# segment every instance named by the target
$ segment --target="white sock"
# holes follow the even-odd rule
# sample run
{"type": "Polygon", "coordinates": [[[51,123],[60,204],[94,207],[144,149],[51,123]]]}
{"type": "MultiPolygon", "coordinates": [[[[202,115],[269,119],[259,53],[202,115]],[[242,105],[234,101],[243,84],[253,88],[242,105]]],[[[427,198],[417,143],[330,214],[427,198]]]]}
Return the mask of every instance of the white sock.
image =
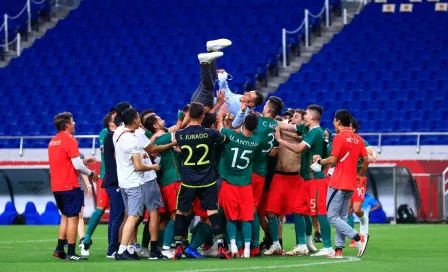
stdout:
{"type": "Polygon", "coordinates": [[[250,251],[250,244],[252,243],[248,242],[246,242],[244,243],[245,247],[244,251],[250,251]]]}
{"type": "Polygon", "coordinates": [[[312,236],[307,236],[306,239],[308,245],[309,243],[309,245],[313,243],[313,241],[312,236]]]}
{"type": "Polygon", "coordinates": [[[122,245],[119,246],[118,254],[122,254],[125,250],[126,252],[127,247],[122,245]]]}
{"type": "Polygon", "coordinates": [[[236,251],[237,249],[236,240],[234,239],[232,239],[230,240],[231,244],[231,250],[233,254],[235,249],[236,251]]]}
{"type": "Polygon", "coordinates": [[[127,245],[127,249],[130,254],[134,254],[135,250],[135,247],[133,245],[129,245],[128,247],[127,245]]]}
{"type": "Polygon", "coordinates": [[[368,214],[365,211],[364,214],[361,218],[360,216],[360,234],[368,234],[369,222],[368,214]]]}
{"type": "Polygon", "coordinates": [[[273,245],[277,246],[281,246],[280,245],[279,241],[275,241],[274,240],[273,245]]]}

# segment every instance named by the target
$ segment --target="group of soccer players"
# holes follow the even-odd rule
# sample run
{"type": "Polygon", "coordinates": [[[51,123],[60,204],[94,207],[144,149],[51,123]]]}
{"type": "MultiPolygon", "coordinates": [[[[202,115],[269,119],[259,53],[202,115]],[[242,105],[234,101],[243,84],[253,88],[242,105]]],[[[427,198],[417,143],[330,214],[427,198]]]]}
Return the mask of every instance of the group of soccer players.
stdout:
{"type": "MultiPolygon", "coordinates": [[[[107,257],[118,260],[157,259],[214,256],[222,259],[279,255],[297,256],[306,255],[342,258],[342,250],[345,246],[345,237],[349,237],[358,249],[358,257],[364,254],[368,240],[368,215],[360,209],[366,187],[365,173],[369,162],[368,154],[377,157],[357,133],[359,125],[347,110],[340,110],[334,115],[335,137],[329,130],[320,127],[324,109],[317,105],[309,105],[306,110],[297,109],[285,120],[279,117],[285,105],[279,97],[271,96],[265,103],[261,113],[255,112],[255,108],[263,103],[263,95],[256,90],[240,95],[232,93],[227,84],[228,72],[216,69],[216,60],[223,56],[222,49],[232,44],[228,39],[222,39],[207,42],[207,53],[198,54],[201,71],[201,81],[189,104],[177,113],[178,122],[168,129],[164,121],[154,110],[146,110],[139,113],[128,103],[120,103],[111,110],[104,119],[104,129],[100,135],[102,158],[100,179],[97,183],[98,201],[82,244],[82,255],[89,255],[94,230],[105,210],[110,206],[107,257]],[[292,215],[294,222],[297,245],[288,252],[282,250],[282,225],[286,215],[292,215]],[[361,234],[353,229],[353,220],[347,220],[349,209],[361,218],[361,234]],[[137,233],[147,209],[149,216],[143,232],[142,246],[137,243],[137,233]],[[318,251],[313,244],[312,227],[322,235],[323,248],[318,251]],[[333,249],[330,224],[336,228],[335,248],[333,249]],[[264,232],[265,240],[260,244],[260,227],[264,232]],[[219,83],[219,91],[215,94],[215,81],[219,83]],[[195,225],[190,231],[192,236],[189,242],[189,227],[195,225]]],[[[60,258],[64,249],[59,246],[54,255],[60,258]]],[[[79,256],[71,260],[86,259],[79,256]]]]}

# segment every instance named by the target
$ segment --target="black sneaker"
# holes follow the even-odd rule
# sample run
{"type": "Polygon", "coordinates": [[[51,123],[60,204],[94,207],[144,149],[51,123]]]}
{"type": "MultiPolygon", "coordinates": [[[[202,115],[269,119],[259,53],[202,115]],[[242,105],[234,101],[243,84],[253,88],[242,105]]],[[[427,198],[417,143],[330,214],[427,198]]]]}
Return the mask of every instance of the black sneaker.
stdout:
{"type": "Polygon", "coordinates": [[[53,256],[57,258],[64,259],[65,259],[67,255],[65,251],[64,250],[60,250],[57,248],[56,248],[53,253],[53,256]]]}
{"type": "Polygon", "coordinates": [[[314,242],[317,243],[322,243],[322,237],[320,232],[315,232],[314,235],[314,242]]]}
{"type": "Polygon", "coordinates": [[[154,252],[152,251],[151,251],[148,259],[151,260],[155,260],[168,259],[168,257],[162,254],[160,250],[158,250],[154,252]]]}
{"type": "Polygon", "coordinates": [[[138,254],[136,250],[135,249],[133,254],[129,254],[131,255],[135,258],[137,259],[135,260],[140,260],[140,256],[138,254]]]}
{"type": "Polygon", "coordinates": [[[117,252],[115,255],[115,260],[139,260],[139,258],[137,258],[132,254],[130,254],[127,250],[125,251],[124,252],[120,254],[117,252]]]}
{"type": "Polygon", "coordinates": [[[83,261],[88,260],[88,259],[75,254],[76,255],[66,255],[66,256],[65,260],[70,261],[83,261]]]}

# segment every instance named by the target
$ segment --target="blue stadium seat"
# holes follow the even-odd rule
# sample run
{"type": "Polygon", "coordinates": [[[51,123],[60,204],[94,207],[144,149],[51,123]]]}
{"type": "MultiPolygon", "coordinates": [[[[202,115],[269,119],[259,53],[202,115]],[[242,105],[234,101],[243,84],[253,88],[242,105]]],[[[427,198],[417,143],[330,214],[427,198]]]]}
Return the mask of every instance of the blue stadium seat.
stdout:
{"type": "Polygon", "coordinates": [[[7,225],[11,224],[14,219],[18,214],[16,208],[12,202],[7,202],[5,206],[5,210],[4,211],[0,216],[0,225],[7,225]]]}
{"type": "Polygon", "coordinates": [[[27,202],[25,208],[25,210],[23,214],[26,218],[26,225],[39,225],[40,223],[40,216],[36,209],[36,207],[34,203],[32,202],[27,202]]]}
{"type": "Polygon", "coordinates": [[[60,224],[61,216],[55,204],[55,203],[50,201],[50,202],[47,203],[46,206],[45,210],[40,217],[40,224],[45,225],[58,225],[60,224]]]}

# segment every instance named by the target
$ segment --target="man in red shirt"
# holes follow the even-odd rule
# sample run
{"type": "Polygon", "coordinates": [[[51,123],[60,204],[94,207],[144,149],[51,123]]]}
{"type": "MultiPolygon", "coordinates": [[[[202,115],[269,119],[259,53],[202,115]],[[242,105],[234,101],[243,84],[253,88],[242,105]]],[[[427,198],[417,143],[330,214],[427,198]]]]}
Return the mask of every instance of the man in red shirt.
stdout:
{"type": "Polygon", "coordinates": [[[364,237],[363,242],[357,231],[348,225],[346,222],[351,197],[356,187],[357,182],[360,181],[367,169],[369,163],[364,141],[360,136],[354,133],[350,127],[352,117],[349,111],[343,109],[336,112],[333,123],[338,134],[334,137],[331,154],[327,159],[321,159],[319,155],[312,157],[316,164],[324,165],[335,164],[335,170],[329,182],[329,186],[327,196],[328,221],[336,228],[335,251],[333,258],[342,258],[342,250],[345,246],[345,236],[356,241],[359,252],[358,255],[360,257],[364,254],[368,240],[368,236],[364,237]],[[362,167],[358,175],[357,171],[357,162],[361,156],[363,160],[362,167]]]}
{"type": "Polygon", "coordinates": [[[94,163],[96,158],[87,158],[81,160],[77,141],[73,136],[75,123],[72,117],[72,113],[64,112],[55,116],[53,122],[59,132],[53,137],[48,146],[48,152],[50,168],[51,188],[54,194],[57,205],[62,215],[59,230],[57,247],[53,254],[53,256],[63,259],[74,261],[86,260],[76,254],[75,249],[79,216],[81,210],[83,197],[78,180],[78,171],[94,180],[98,179],[97,174],[86,167],[85,164],[94,163]],[[67,241],[68,247],[67,255],[64,250],[64,246],[67,241]]]}

